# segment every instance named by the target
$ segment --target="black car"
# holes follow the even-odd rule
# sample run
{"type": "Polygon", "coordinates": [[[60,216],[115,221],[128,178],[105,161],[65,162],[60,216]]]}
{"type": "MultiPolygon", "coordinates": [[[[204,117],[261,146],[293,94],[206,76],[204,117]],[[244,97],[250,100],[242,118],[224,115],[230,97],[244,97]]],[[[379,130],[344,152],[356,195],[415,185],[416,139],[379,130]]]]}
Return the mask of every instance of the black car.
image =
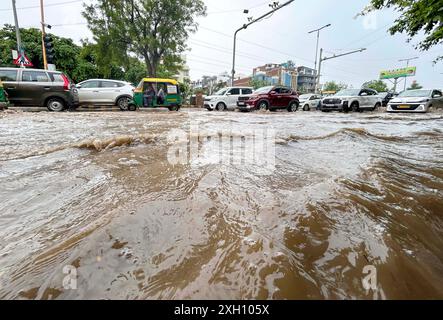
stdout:
{"type": "Polygon", "coordinates": [[[379,93],[379,95],[382,100],[382,105],[383,107],[387,107],[388,104],[391,99],[395,97],[394,93],[390,92],[383,92],[379,93]]]}

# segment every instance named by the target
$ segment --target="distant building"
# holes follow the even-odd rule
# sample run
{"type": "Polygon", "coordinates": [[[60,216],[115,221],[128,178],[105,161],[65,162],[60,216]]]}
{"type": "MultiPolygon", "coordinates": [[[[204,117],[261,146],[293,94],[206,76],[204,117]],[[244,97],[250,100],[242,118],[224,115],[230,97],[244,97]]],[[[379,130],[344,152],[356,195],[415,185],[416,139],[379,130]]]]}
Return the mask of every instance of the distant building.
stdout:
{"type": "Polygon", "coordinates": [[[234,80],[234,86],[244,86],[249,87],[250,85],[250,83],[252,79],[252,77],[246,77],[242,78],[234,80]]]}
{"type": "Polygon", "coordinates": [[[283,64],[267,64],[263,66],[257,67],[253,69],[253,79],[256,80],[265,82],[271,85],[281,85],[289,87],[297,91],[297,69],[292,65],[288,63],[283,64]]]}
{"type": "Polygon", "coordinates": [[[185,79],[190,79],[190,69],[187,64],[186,60],[186,56],[182,55],[181,57],[183,61],[183,65],[181,69],[177,75],[176,76],[177,81],[181,83],[183,83],[185,79]]]}
{"type": "Polygon", "coordinates": [[[299,92],[306,93],[313,93],[315,90],[316,77],[317,73],[316,70],[308,67],[303,66],[299,66],[298,68],[297,66],[297,89],[299,92]]]}

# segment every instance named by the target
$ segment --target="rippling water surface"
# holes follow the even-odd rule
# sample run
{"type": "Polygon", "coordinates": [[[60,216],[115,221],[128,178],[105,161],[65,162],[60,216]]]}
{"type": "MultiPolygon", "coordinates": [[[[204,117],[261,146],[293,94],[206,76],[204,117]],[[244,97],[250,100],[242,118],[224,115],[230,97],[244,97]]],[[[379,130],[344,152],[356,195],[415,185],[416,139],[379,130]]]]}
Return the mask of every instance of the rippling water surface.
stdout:
{"type": "Polygon", "coordinates": [[[299,113],[218,113],[183,111],[178,113],[159,112],[115,113],[32,113],[0,114],[0,299],[51,299],[350,299],[443,298],[443,115],[439,113],[423,115],[392,115],[381,113],[346,114],[299,113]],[[253,161],[210,161],[219,151],[218,137],[225,135],[232,141],[231,156],[248,159],[248,154],[235,149],[235,140],[265,129],[275,132],[275,157],[272,170],[264,168],[258,158],[253,161]],[[172,165],[169,151],[177,143],[167,138],[178,129],[187,134],[196,127],[200,158],[172,165]],[[365,266],[374,266],[377,271],[377,290],[366,291],[362,284],[365,266]],[[67,274],[74,270],[77,276],[74,289],[67,274]]]}

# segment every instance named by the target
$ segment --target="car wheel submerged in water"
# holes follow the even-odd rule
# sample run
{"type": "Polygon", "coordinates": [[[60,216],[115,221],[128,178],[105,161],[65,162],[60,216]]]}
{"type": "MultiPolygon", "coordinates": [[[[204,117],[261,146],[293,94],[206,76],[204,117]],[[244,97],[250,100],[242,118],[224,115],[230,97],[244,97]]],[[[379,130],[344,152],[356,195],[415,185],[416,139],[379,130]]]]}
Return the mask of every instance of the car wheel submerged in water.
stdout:
{"type": "Polygon", "coordinates": [[[51,98],[47,101],[46,105],[47,109],[52,112],[60,112],[64,110],[65,108],[65,104],[63,100],[59,98],[51,98]]]}
{"type": "Polygon", "coordinates": [[[268,103],[265,101],[261,101],[258,105],[258,109],[262,111],[264,111],[268,110],[268,103]]]}
{"type": "Polygon", "coordinates": [[[225,104],[222,102],[218,103],[216,106],[216,110],[219,111],[224,111],[226,108],[225,104]]]}
{"type": "Polygon", "coordinates": [[[381,107],[381,103],[377,103],[371,110],[371,111],[375,111],[379,109],[381,107]]]}
{"type": "Polygon", "coordinates": [[[359,104],[356,102],[352,103],[352,104],[350,108],[353,112],[358,112],[360,111],[359,104]]]}
{"type": "Polygon", "coordinates": [[[296,101],[292,101],[289,105],[287,110],[289,111],[287,112],[294,112],[298,111],[298,103],[296,101]]]}
{"type": "Polygon", "coordinates": [[[171,111],[179,111],[180,110],[180,106],[174,105],[176,106],[172,106],[168,107],[168,110],[171,111]]]}
{"type": "Polygon", "coordinates": [[[129,104],[130,99],[127,97],[120,97],[117,101],[116,105],[123,111],[127,111],[128,110],[129,104]]]}

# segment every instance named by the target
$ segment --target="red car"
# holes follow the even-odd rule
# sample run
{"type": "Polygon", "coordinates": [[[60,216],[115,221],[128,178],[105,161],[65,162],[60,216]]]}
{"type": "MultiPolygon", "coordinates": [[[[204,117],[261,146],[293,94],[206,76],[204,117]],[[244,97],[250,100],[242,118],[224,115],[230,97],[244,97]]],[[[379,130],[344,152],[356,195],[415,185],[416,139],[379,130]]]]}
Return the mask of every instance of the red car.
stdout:
{"type": "Polygon", "coordinates": [[[238,109],[241,111],[262,110],[267,110],[274,111],[278,109],[285,109],[290,112],[294,112],[298,110],[299,104],[299,98],[298,94],[291,89],[286,87],[278,86],[268,86],[256,90],[252,95],[245,97],[239,97],[238,109]]]}

